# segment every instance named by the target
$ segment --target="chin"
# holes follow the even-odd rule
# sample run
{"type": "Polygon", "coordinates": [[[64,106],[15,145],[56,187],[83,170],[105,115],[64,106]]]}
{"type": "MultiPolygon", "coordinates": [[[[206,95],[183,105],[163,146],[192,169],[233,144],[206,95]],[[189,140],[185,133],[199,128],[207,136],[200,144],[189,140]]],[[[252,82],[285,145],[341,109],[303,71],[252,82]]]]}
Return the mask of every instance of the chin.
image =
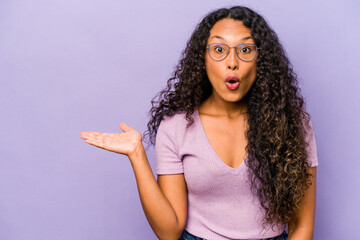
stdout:
{"type": "Polygon", "coordinates": [[[230,97],[223,99],[227,102],[235,103],[239,103],[242,102],[243,98],[244,97],[230,97]]]}
{"type": "Polygon", "coordinates": [[[226,94],[224,97],[228,100],[234,102],[240,101],[244,98],[244,94],[243,96],[242,92],[238,91],[239,92],[234,92],[226,94]]]}

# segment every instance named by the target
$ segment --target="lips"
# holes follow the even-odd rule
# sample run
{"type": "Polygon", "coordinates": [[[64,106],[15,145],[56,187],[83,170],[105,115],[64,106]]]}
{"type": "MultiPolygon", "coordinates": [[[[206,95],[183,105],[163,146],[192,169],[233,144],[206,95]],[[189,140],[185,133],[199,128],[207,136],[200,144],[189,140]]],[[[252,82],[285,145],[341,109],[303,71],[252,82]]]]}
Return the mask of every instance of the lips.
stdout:
{"type": "Polygon", "coordinates": [[[225,83],[226,85],[229,90],[235,90],[239,87],[240,83],[239,85],[239,79],[237,77],[233,76],[230,76],[226,78],[225,83]]]}

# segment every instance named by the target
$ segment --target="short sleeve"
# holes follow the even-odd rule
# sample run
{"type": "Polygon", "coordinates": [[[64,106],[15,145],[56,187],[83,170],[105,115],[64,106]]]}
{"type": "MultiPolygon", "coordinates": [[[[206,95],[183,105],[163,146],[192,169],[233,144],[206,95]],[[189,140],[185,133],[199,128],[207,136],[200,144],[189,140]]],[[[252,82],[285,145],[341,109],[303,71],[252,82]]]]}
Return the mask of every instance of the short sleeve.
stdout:
{"type": "Polygon", "coordinates": [[[178,151],[178,147],[176,144],[176,119],[169,117],[171,118],[166,118],[162,120],[158,129],[156,137],[155,149],[156,157],[156,175],[175,174],[179,174],[184,172],[182,159],[179,156],[178,151]]]}
{"type": "Polygon", "coordinates": [[[311,128],[306,128],[306,133],[305,140],[308,144],[307,149],[308,156],[308,160],[310,164],[311,167],[315,167],[318,166],[317,148],[316,146],[315,135],[313,129],[311,119],[309,122],[309,127],[311,128]]]}

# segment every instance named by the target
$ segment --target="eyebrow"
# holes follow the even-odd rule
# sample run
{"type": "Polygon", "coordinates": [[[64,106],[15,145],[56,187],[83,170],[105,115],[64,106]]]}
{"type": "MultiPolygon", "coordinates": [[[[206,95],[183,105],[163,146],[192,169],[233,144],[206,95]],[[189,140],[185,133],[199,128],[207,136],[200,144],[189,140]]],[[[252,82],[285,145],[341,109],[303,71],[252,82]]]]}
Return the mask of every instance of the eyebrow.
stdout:
{"type": "MultiPolygon", "coordinates": [[[[212,37],[209,39],[216,38],[223,40],[226,40],[224,38],[218,35],[216,35],[212,37]]],[[[248,39],[252,39],[252,37],[250,36],[246,36],[248,37],[245,37],[239,40],[241,41],[248,40],[248,39]]]]}

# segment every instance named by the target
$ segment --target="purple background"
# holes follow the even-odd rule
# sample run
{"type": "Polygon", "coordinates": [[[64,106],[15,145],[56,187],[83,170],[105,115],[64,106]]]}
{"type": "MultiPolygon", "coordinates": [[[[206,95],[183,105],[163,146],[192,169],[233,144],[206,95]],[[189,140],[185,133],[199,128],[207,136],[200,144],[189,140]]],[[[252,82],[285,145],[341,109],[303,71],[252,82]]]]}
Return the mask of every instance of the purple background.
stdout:
{"type": "MultiPolygon", "coordinates": [[[[92,130],[110,132],[119,131],[119,122],[125,122],[143,132],[146,127],[151,98],[162,88],[173,70],[192,31],[201,18],[209,11],[220,7],[242,4],[260,12],[279,35],[298,74],[303,93],[307,100],[307,108],[312,117],[316,138],[319,158],[315,239],[347,239],[358,235],[359,195],[359,138],[360,96],[358,92],[360,71],[359,58],[360,27],[359,15],[360,1],[297,1],[277,0],[219,1],[215,0],[199,1],[133,1],[97,0],[88,1],[74,0],[0,0],[0,133],[0,240],[14,240],[137,239],[156,239],[142,211],[131,166],[126,157],[94,148],[84,143],[79,137],[79,132],[92,130]]],[[[147,154],[153,167],[155,162],[153,148],[147,154]]]]}

